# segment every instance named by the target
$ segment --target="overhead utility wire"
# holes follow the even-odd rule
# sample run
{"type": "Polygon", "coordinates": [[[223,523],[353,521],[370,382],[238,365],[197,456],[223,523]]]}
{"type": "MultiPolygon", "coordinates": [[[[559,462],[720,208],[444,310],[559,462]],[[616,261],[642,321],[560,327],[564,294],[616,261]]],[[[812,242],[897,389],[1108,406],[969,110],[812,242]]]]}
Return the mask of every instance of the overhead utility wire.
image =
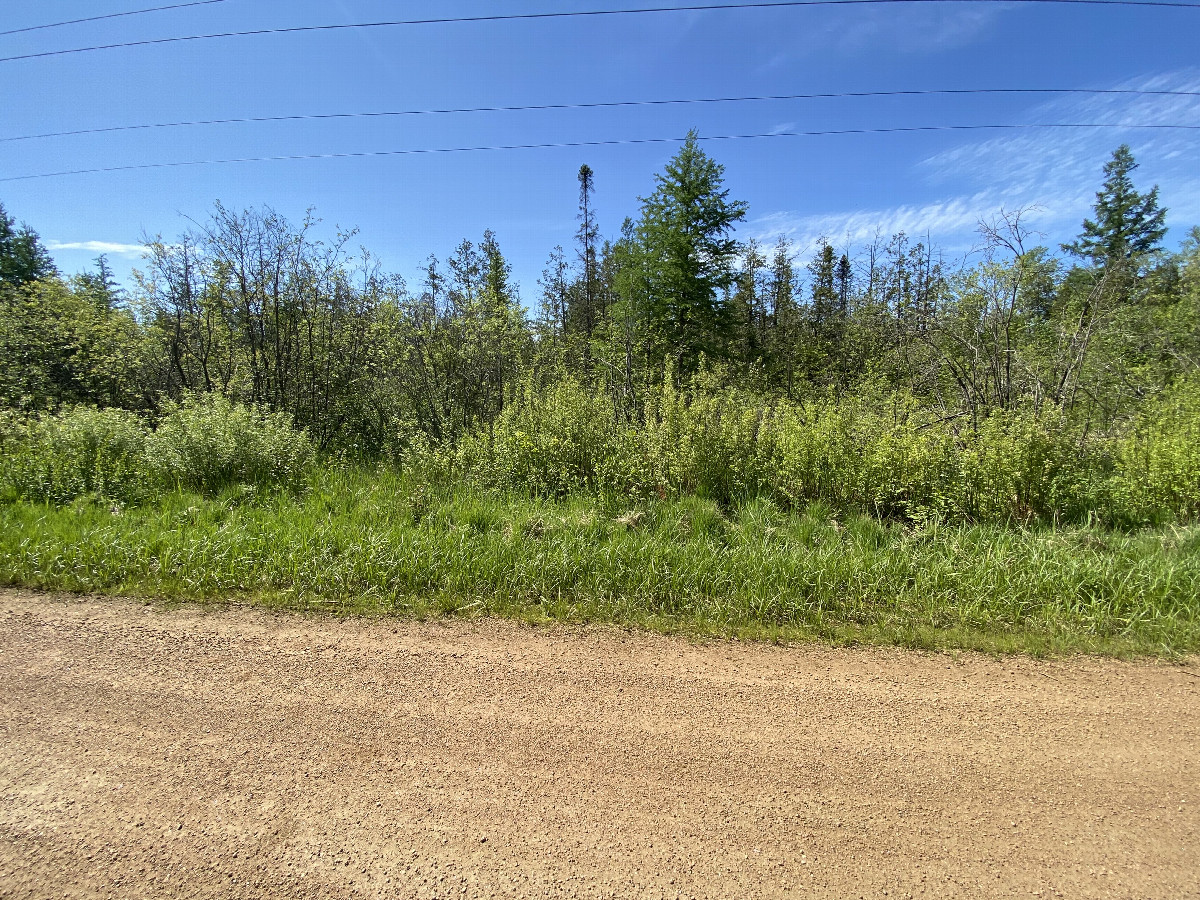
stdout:
{"type": "MultiPolygon", "coordinates": [[[[688,138],[643,138],[439,148],[425,148],[248,157],[121,165],[16,176],[0,177],[0,182],[7,182],[87,174],[239,163],[361,158],[495,151],[504,151],[681,143],[688,138]]],[[[903,133],[992,130],[1063,129],[1109,129],[1200,130],[1200,125],[1180,125],[1158,124],[1148,125],[1103,123],[1096,124],[1076,123],[1018,124],[913,126],[805,131],[787,131],[747,134],[700,136],[700,141],[725,141],[787,137],[804,137],[903,133]]]]}
{"type": "Polygon", "coordinates": [[[144,14],[226,2],[228,0],[191,0],[191,2],[178,3],[170,5],[120,12],[98,15],[1,31],[0,36],[2,36],[48,29],[64,26],[139,15],[144,14]]]}
{"type": "Polygon", "coordinates": [[[7,62],[97,51],[184,42],[238,37],[407,26],[598,17],[658,13],[850,5],[925,4],[1006,3],[1071,5],[1200,9],[1200,3],[1175,0],[767,0],[767,2],[694,4],[695,5],[485,15],[283,27],[168,37],[48,51],[0,57],[0,62],[7,62]]]}
{"type": "Polygon", "coordinates": [[[966,88],[814,93],[776,95],[621,101],[425,109],[241,117],[111,126],[6,137],[0,137],[0,143],[138,130],[217,125],[319,120],[350,119],[501,112],[543,111],[633,107],[822,99],[1001,94],[1069,94],[1200,97],[1200,91],[1065,88],[966,88]]]}

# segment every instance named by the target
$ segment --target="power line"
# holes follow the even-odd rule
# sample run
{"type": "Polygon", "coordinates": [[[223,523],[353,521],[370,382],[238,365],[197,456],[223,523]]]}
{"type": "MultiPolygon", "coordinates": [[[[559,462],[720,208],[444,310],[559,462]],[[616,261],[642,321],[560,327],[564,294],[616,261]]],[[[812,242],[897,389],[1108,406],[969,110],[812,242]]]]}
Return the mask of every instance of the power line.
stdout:
{"type": "Polygon", "coordinates": [[[714,3],[677,6],[486,15],[284,27],[167,37],[15,55],[0,58],[0,63],[97,51],[226,38],[407,26],[598,17],[658,13],[852,5],[1001,3],[1072,5],[1200,9],[1200,3],[1177,0],[765,0],[765,2],[733,3],[714,3]]]}
{"type": "Polygon", "coordinates": [[[171,5],[99,15],[8,30],[0,32],[0,36],[4,36],[71,25],[144,14],[212,4],[226,2],[228,0],[192,0],[192,2],[177,3],[171,5]]]}
{"type": "Polygon", "coordinates": [[[0,137],[0,143],[140,130],[234,124],[397,117],[500,112],[545,111],[655,106],[826,99],[966,95],[1029,94],[1035,95],[1056,94],[1200,97],[1200,91],[1062,88],[965,88],[815,93],[776,95],[597,102],[423,109],[240,117],[112,126],[6,137],[0,137]]]}
{"type": "MultiPolygon", "coordinates": [[[[478,152],[682,143],[686,138],[640,138],[439,148],[424,148],[247,157],[122,165],[15,176],[0,177],[0,182],[18,181],[87,174],[239,163],[362,158],[478,152]]],[[[1050,129],[1113,129],[1200,130],[1200,125],[1077,123],[1019,124],[992,124],[909,126],[808,131],[784,131],[763,133],[705,136],[698,138],[703,141],[727,141],[787,137],[806,137],[961,131],[1050,129]]]]}

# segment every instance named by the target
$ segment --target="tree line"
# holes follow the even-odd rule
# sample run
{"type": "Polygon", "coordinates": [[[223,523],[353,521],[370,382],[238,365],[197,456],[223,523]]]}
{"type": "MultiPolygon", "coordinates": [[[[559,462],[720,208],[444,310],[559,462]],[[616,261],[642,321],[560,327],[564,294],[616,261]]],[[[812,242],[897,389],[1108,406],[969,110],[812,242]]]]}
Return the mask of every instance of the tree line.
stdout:
{"type": "Polygon", "coordinates": [[[130,290],[119,289],[103,257],[92,272],[60,275],[35,232],[0,210],[0,404],[23,415],[78,404],[129,409],[150,416],[191,394],[213,394],[287,415],[319,448],[371,455],[401,450],[416,439],[443,447],[496,420],[508,406],[566,379],[603,398],[614,419],[634,425],[647,415],[647,399],[665,383],[687,392],[736,386],[770,403],[900,392],[919,403],[930,419],[977,429],[998,411],[1052,410],[1081,428],[1103,431],[1119,427],[1145,402],[1200,366],[1200,228],[1175,253],[1164,250],[1165,218],[1156,187],[1142,193],[1132,182],[1137,163],[1124,145],[1107,162],[1093,212],[1074,241],[1053,250],[1036,244],[1026,211],[1001,211],[979,226],[981,252],[967,264],[951,264],[929,243],[899,233],[851,251],[822,240],[809,258],[800,259],[785,239],[768,248],[735,236],[748,206],[728,195],[722,166],[705,152],[693,132],[659,175],[636,217],[605,239],[595,211],[596,174],[585,164],[578,173],[578,227],[568,246],[551,250],[534,303],[522,302],[495,233],[464,241],[443,258],[430,257],[412,284],[352,247],[353,231],[322,241],[311,216],[296,224],[265,208],[238,212],[218,203],[207,220],[172,240],[150,239],[143,267],[130,290]]]}

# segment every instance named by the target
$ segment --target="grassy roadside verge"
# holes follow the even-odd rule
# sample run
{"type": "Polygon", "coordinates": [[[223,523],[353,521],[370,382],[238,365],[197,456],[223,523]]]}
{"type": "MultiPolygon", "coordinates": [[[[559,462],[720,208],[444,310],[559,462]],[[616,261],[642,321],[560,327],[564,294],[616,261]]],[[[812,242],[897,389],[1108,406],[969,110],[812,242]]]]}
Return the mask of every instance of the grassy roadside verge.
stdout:
{"type": "Polygon", "coordinates": [[[1200,649],[1200,526],[1125,533],[1088,528],[1019,530],[995,526],[931,526],[915,529],[862,517],[839,519],[820,506],[791,514],[762,499],[728,512],[697,497],[634,506],[588,498],[548,501],[489,495],[464,487],[433,488],[392,472],[319,474],[303,496],[232,491],[213,499],[177,492],[152,505],[124,508],[85,500],[61,507],[24,503],[0,504],[0,582],[26,587],[187,600],[251,602],[294,609],[409,616],[501,616],[534,621],[607,622],[661,631],[761,639],[830,641],[1041,654],[1186,655],[1200,649]]]}

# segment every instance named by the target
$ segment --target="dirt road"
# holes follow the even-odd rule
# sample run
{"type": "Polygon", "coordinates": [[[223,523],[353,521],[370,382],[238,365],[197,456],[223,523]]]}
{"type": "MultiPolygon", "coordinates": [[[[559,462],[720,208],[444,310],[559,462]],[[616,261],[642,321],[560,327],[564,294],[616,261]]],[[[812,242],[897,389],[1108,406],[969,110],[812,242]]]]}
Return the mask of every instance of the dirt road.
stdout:
{"type": "Polygon", "coordinates": [[[1048,662],[888,651],[708,644],[602,629],[533,629],[509,623],[442,624],[336,621],[239,610],[166,610],[124,601],[67,599],[0,591],[0,897],[991,897],[1028,896],[1171,898],[1200,897],[1200,677],[1177,667],[1086,659],[1048,662]]]}

